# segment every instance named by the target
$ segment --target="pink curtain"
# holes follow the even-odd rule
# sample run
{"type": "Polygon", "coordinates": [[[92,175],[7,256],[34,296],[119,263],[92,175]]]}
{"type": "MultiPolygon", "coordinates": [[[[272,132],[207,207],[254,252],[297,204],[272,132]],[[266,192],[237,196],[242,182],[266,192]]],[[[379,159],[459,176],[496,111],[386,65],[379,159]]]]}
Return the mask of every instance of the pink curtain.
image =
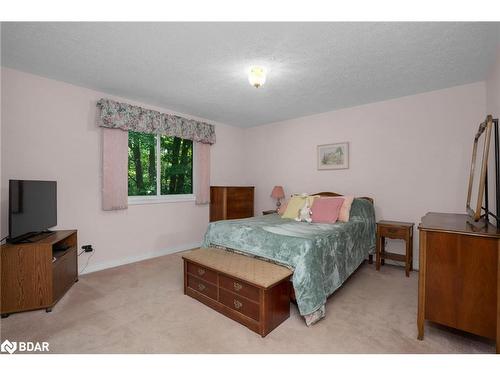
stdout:
{"type": "Polygon", "coordinates": [[[210,149],[211,145],[209,144],[199,142],[195,142],[196,171],[196,175],[195,180],[196,184],[196,188],[195,192],[196,196],[196,204],[208,204],[210,201],[210,149]]]}
{"type": "Polygon", "coordinates": [[[102,206],[103,210],[116,210],[128,208],[128,132],[123,130],[107,128],[102,128],[103,141],[102,168],[102,206]]]}

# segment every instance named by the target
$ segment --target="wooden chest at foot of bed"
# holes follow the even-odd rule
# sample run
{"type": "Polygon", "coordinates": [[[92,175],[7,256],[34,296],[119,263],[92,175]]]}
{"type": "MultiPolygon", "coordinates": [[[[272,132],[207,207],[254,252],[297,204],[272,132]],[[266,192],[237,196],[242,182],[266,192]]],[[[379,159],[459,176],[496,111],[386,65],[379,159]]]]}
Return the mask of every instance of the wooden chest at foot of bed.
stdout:
{"type": "Polygon", "coordinates": [[[244,325],[264,337],[290,316],[290,290],[291,286],[290,277],[293,272],[287,268],[264,261],[222,250],[213,248],[201,248],[189,252],[183,255],[184,263],[184,294],[188,295],[230,318],[244,325]]]}

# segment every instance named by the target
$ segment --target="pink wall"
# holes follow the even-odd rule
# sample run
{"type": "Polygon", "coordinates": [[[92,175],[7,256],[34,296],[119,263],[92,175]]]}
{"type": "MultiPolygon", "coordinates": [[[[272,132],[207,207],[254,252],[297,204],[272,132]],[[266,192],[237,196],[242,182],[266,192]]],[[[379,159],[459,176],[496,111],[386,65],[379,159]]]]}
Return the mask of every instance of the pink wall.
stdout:
{"type": "MultiPolygon", "coordinates": [[[[273,208],[274,202],[269,196],[274,185],[283,185],[287,194],[305,192],[332,191],[360,196],[372,196],[375,200],[377,219],[401,220],[419,223],[421,217],[428,211],[464,212],[472,141],[477,126],[485,115],[485,86],[482,82],[335,111],[247,129],[245,133],[247,182],[256,184],[256,211],[273,208]],[[349,169],[333,171],[318,171],[316,167],[316,145],[349,141],[350,154],[349,169]]],[[[419,260],[417,250],[414,261],[419,260]]]]}
{"type": "MultiPolygon", "coordinates": [[[[96,251],[87,270],[93,270],[195,246],[200,243],[208,222],[208,206],[197,206],[192,202],[155,204],[130,206],[128,210],[107,212],[101,210],[101,141],[100,130],[95,126],[96,102],[101,97],[113,97],[106,94],[2,67],[2,158],[1,231],[2,237],[8,234],[7,212],[8,194],[8,180],[13,178],[24,179],[45,179],[58,181],[58,228],[75,228],[79,230],[79,244],[93,244],[96,251]]],[[[242,178],[242,144],[241,129],[221,124],[216,124],[217,142],[212,149],[212,184],[238,184],[242,178]]],[[[84,254],[79,261],[84,264],[86,260],[84,254]]],[[[132,101],[114,97],[118,100],[132,101]]]]}
{"type": "MultiPolygon", "coordinates": [[[[486,86],[484,82],[472,84],[246,129],[217,124],[217,143],[212,150],[212,184],[250,184],[256,186],[256,212],[274,207],[274,203],[269,196],[273,185],[283,184],[287,194],[295,192],[313,192],[325,190],[371,196],[375,199],[377,218],[418,222],[427,211],[464,212],[472,136],[486,112],[486,86]],[[320,171],[316,170],[316,145],[343,141],[350,142],[350,166],[348,170],[320,171]]],[[[7,234],[7,182],[9,178],[58,180],[59,193],[58,221],[60,228],[78,228],[80,244],[92,243],[97,250],[87,270],[94,270],[195,246],[200,242],[208,221],[208,206],[199,207],[190,202],[131,206],[128,210],[113,212],[101,211],[101,171],[100,130],[95,126],[96,100],[110,95],[17,71],[2,68],[2,137],[1,142],[2,196],[1,222],[2,235],[7,234]]],[[[488,82],[490,101],[492,82],[499,83],[497,78],[488,82]]]]}
{"type": "Polygon", "coordinates": [[[500,117],[500,46],[497,52],[497,58],[495,63],[490,72],[486,81],[486,91],[487,111],[495,117],[497,118],[500,117]]]}

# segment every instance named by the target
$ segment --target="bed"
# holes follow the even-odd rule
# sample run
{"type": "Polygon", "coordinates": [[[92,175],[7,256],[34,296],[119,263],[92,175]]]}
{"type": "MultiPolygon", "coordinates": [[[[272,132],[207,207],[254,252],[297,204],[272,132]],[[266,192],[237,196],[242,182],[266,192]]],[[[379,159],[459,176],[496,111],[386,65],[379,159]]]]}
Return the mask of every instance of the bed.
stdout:
{"type": "MultiPolygon", "coordinates": [[[[292,279],[296,302],[300,313],[305,319],[307,325],[313,324],[325,315],[325,304],[328,297],[340,287],[368,256],[374,253],[376,228],[373,200],[367,197],[354,199],[351,209],[349,222],[343,223],[328,224],[297,222],[291,219],[283,219],[277,214],[266,215],[244,219],[210,222],[204,238],[203,247],[216,247],[258,258],[285,266],[294,271],[292,279]]],[[[340,194],[329,192],[322,192],[314,195],[329,196],[340,196],[340,194]]]]}

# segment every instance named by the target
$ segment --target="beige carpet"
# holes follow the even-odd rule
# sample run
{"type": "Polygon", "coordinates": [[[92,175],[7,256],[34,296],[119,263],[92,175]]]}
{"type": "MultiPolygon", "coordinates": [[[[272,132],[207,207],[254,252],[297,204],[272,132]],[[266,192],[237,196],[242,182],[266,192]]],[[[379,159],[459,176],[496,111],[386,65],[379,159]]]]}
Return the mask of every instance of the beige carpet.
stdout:
{"type": "Polygon", "coordinates": [[[379,273],[373,265],[364,264],[328,301],[326,318],[308,329],[293,304],[290,318],[264,338],[183,294],[182,287],[182,262],[180,253],[166,256],[81,276],[79,280],[55,307],[52,313],[38,311],[15,314],[1,321],[1,338],[19,341],[49,341],[51,352],[62,353],[494,353],[494,342],[427,323],[424,342],[416,340],[417,284],[418,275],[415,271],[407,279],[402,268],[385,265],[379,273]]]}

